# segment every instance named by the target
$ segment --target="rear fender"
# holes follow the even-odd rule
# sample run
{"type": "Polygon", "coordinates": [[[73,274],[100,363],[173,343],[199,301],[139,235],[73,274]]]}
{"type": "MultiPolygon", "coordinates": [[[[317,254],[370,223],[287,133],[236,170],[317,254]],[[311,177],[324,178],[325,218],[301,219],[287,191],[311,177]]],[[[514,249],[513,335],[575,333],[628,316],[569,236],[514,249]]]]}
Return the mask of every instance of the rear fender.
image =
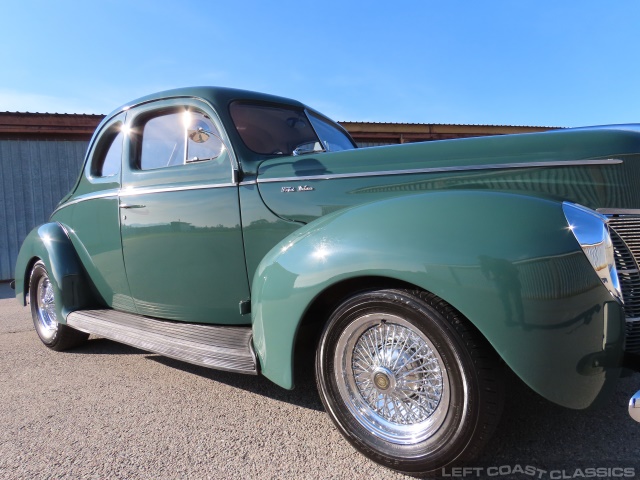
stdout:
{"type": "Polygon", "coordinates": [[[19,253],[16,266],[16,297],[22,304],[26,305],[30,274],[33,266],[39,259],[45,264],[56,296],[56,312],[61,323],[66,323],[66,316],[73,311],[84,308],[92,303],[93,294],[81,263],[75,250],[63,226],[55,221],[43,225],[32,230],[24,241],[19,253]]]}
{"type": "Polygon", "coordinates": [[[402,281],[435,294],[457,309],[477,327],[511,368],[529,385],[548,399],[572,408],[583,408],[592,403],[603,388],[607,371],[602,368],[592,370],[585,358],[603,351],[603,329],[610,328],[610,350],[618,356],[622,344],[624,320],[621,309],[601,283],[568,227],[560,202],[543,198],[505,193],[477,191],[451,191],[417,194],[361,205],[325,216],[300,229],[273,248],[260,263],[253,281],[252,302],[254,341],[263,374],[285,388],[293,388],[292,359],[298,327],[316,298],[333,285],[346,280],[362,277],[378,277],[402,281]]]}

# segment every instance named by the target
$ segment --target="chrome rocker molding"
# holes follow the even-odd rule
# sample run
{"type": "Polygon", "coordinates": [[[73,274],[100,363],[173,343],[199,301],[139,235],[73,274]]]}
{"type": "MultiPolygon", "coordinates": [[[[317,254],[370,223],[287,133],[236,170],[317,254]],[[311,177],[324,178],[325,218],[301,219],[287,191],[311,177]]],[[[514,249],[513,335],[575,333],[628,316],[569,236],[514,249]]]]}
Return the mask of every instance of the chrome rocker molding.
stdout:
{"type": "Polygon", "coordinates": [[[154,319],[137,315],[110,310],[85,310],[73,312],[67,316],[67,324],[78,330],[103,337],[151,352],[205,367],[234,372],[254,375],[258,373],[256,357],[252,347],[252,327],[222,326],[192,324],[154,319]]]}

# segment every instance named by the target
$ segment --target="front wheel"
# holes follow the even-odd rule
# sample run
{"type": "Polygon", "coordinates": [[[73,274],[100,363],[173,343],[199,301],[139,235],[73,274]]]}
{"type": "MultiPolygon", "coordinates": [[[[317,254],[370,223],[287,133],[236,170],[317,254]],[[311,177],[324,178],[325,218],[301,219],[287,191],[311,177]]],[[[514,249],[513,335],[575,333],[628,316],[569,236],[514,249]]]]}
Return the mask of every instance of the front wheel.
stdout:
{"type": "Polygon", "coordinates": [[[343,435],[359,450],[372,460],[396,470],[415,475],[433,473],[454,463],[471,459],[482,447],[497,425],[502,407],[503,395],[497,356],[485,340],[458,312],[436,297],[427,293],[401,290],[380,290],[356,295],[342,303],[332,315],[322,334],[316,356],[316,376],[320,395],[326,410],[343,435]]]}
{"type": "Polygon", "coordinates": [[[29,283],[29,298],[34,326],[39,337],[46,346],[54,350],[61,351],[81,344],[88,338],[88,334],[76,330],[64,324],[59,323],[56,307],[56,296],[46,268],[42,261],[37,261],[32,270],[29,283]]]}

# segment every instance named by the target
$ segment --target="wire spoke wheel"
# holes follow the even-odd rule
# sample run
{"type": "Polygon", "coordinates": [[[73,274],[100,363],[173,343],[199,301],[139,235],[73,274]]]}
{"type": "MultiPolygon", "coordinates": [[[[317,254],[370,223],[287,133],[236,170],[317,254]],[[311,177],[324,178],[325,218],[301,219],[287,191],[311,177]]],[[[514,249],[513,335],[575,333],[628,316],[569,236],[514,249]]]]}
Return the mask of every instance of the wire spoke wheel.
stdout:
{"type": "Polygon", "coordinates": [[[339,339],[335,354],[335,375],[341,396],[348,409],[363,426],[385,440],[396,444],[409,444],[424,440],[440,427],[449,407],[449,384],[447,375],[442,365],[442,359],[433,345],[425,335],[418,331],[407,321],[395,315],[370,314],[355,319],[344,331],[339,339]]]}
{"type": "Polygon", "coordinates": [[[472,459],[481,449],[497,425],[502,405],[503,392],[498,357],[486,341],[460,313],[434,295],[421,291],[395,290],[377,290],[357,294],[346,300],[335,309],[321,335],[316,355],[316,378],[321,399],[327,412],[340,431],[353,446],[375,462],[405,473],[423,475],[437,472],[441,468],[472,459]]]}

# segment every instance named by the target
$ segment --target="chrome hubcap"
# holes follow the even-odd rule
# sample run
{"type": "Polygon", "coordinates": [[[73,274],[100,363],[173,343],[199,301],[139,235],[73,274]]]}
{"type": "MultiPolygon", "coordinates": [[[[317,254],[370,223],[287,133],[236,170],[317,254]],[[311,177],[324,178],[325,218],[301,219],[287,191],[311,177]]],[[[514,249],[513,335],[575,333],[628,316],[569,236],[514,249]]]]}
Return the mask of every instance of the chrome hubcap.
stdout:
{"type": "Polygon", "coordinates": [[[39,279],[36,292],[38,325],[41,334],[46,340],[50,340],[56,333],[58,326],[53,288],[51,283],[48,277],[44,276],[39,279]]]}
{"type": "Polygon", "coordinates": [[[351,414],[366,428],[377,436],[389,442],[400,444],[413,444],[430,437],[442,425],[449,408],[449,381],[440,355],[430,340],[410,323],[396,315],[370,314],[358,318],[348,325],[339,338],[334,360],[336,380],[340,394],[351,414]]]}
{"type": "Polygon", "coordinates": [[[388,391],[395,387],[395,378],[392,373],[387,369],[383,367],[378,367],[374,372],[373,378],[373,383],[376,389],[381,393],[388,391]],[[393,385],[391,384],[393,379],[393,385]]]}

